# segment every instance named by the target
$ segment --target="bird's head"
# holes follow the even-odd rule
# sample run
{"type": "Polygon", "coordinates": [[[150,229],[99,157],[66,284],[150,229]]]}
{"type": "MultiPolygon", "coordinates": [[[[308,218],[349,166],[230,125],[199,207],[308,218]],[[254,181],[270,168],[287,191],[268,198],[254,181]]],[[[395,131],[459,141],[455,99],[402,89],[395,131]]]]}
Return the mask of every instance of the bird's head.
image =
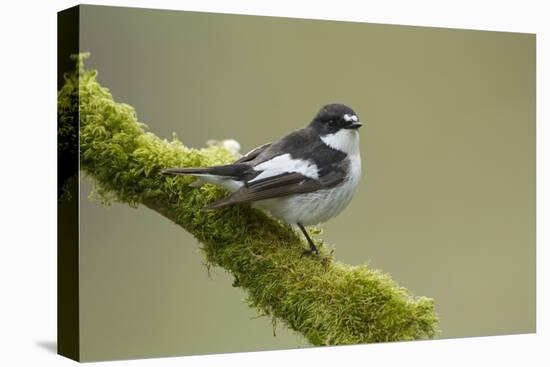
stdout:
{"type": "Polygon", "coordinates": [[[355,112],[348,106],[341,104],[329,104],[322,107],[309,125],[313,128],[321,135],[334,134],[344,129],[350,131],[355,131],[362,126],[355,112]]]}

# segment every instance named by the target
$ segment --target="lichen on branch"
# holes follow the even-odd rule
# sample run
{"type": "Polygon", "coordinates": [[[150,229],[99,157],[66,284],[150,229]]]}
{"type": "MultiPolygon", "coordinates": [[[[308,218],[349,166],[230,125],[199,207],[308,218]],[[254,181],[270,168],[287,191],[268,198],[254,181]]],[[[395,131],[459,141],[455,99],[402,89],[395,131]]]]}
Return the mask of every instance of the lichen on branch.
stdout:
{"type": "Polygon", "coordinates": [[[197,238],[208,264],[222,267],[236,278],[235,285],[247,291],[249,304],[262,314],[269,315],[291,329],[303,335],[314,345],[334,345],[433,338],[437,331],[437,321],[432,298],[415,297],[385,274],[366,265],[350,266],[334,260],[328,250],[322,247],[320,256],[303,256],[303,251],[307,246],[300,237],[286,226],[247,205],[238,205],[211,211],[200,210],[208,203],[227,194],[223,189],[209,184],[196,188],[188,186],[195,179],[188,177],[168,177],[160,175],[161,170],[168,167],[207,166],[230,163],[235,157],[222,147],[211,147],[197,150],[186,147],[175,137],[170,141],[155,136],[140,122],[132,106],[115,102],[109,91],[97,82],[97,71],[85,70],[84,63],[87,53],[77,56],[77,69],[67,75],[65,84],[58,94],[59,131],[73,132],[66,124],[75,124],[68,116],[76,111],[80,112],[80,168],[95,180],[97,193],[107,200],[115,200],[135,207],[141,205],[156,211],[182,227],[197,238]]]}

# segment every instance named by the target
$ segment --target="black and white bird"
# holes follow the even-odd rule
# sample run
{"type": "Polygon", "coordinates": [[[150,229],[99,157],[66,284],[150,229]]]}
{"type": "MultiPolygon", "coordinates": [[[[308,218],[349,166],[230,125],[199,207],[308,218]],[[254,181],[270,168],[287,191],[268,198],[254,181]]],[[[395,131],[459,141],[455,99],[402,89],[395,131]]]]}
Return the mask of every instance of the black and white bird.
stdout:
{"type": "Polygon", "coordinates": [[[329,104],[322,107],[310,123],[304,128],[294,131],[278,140],[261,146],[249,152],[232,164],[205,168],[170,168],[161,172],[166,175],[190,175],[223,187],[230,191],[230,195],[206,206],[205,209],[213,209],[240,203],[248,203],[291,225],[297,225],[305,236],[310,246],[310,251],[318,254],[318,250],[304,227],[321,223],[339,214],[350,202],[359,182],[361,174],[361,163],[358,128],[362,126],[353,110],[342,104],[329,104]]]}

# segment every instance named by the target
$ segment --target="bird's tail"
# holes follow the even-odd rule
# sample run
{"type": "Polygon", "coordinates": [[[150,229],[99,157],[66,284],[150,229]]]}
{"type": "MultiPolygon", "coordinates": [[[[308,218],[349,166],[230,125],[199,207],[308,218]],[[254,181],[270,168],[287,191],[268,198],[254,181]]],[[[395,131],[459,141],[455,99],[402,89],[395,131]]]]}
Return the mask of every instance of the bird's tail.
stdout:
{"type": "Polygon", "coordinates": [[[210,168],[169,168],[161,171],[163,175],[171,176],[182,175],[205,174],[210,174],[210,168]]]}
{"type": "Polygon", "coordinates": [[[161,173],[165,175],[173,176],[178,175],[210,175],[226,177],[233,177],[237,178],[250,168],[248,165],[242,164],[228,164],[230,165],[217,166],[202,168],[172,168],[164,169],[161,173]]]}

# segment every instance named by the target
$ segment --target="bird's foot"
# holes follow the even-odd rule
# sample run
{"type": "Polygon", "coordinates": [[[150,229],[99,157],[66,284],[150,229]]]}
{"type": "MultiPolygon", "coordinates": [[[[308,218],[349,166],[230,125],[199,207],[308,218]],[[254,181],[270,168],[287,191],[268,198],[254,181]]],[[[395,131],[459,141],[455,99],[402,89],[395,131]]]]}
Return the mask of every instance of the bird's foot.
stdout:
{"type": "Polygon", "coordinates": [[[304,249],[302,253],[303,255],[312,256],[314,255],[318,256],[319,255],[319,251],[317,247],[314,245],[313,245],[308,249],[304,249]]]}
{"type": "Polygon", "coordinates": [[[308,250],[304,250],[304,252],[303,254],[313,255],[314,254],[319,255],[319,252],[312,239],[311,239],[303,225],[299,222],[297,224],[303,233],[310,247],[310,249],[308,250]]]}

